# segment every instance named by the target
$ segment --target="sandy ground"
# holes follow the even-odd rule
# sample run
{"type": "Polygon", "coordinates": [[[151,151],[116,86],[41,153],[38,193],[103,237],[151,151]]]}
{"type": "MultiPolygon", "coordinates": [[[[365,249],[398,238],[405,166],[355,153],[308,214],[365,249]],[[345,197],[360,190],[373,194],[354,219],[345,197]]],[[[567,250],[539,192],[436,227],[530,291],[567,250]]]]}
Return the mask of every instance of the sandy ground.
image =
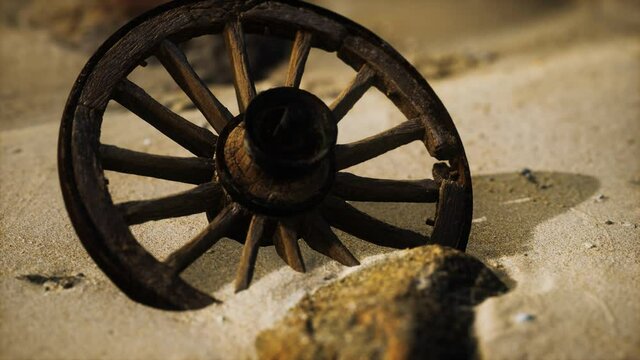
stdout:
{"type": "MultiPolygon", "coordinates": [[[[453,116],[467,151],[474,176],[475,216],[468,252],[492,266],[512,288],[508,294],[488,300],[477,308],[475,329],[481,355],[487,359],[540,358],[565,359],[631,359],[640,357],[640,189],[640,44],[633,14],[637,9],[619,1],[518,10],[511,21],[493,21],[481,11],[467,32],[443,25],[441,36],[401,36],[402,32],[420,33],[434,27],[395,27],[350,5],[336,4],[334,8],[358,19],[391,40],[429,79],[453,116]],[[525,167],[533,170],[537,184],[518,174],[525,167]]],[[[57,123],[67,91],[85,56],[54,48],[42,33],[28,33],[32,46],[18,47],[26,34],[2,28],[2,79],[11,85],[2,89],[0,150],[0,358],[180,359],[245,358],[254,356],[253,342],[257,334],[280,319],[303,295],[352,271],[302,249],[310,272],[304,276],[284,267],[272,248],[260,250],[255,281],[249,290],[234,296],[230,285],[241,246],[225,239],[183,274],[187,280],[222,300],[224,304],[189,313],[163,312],[135,304],[118,291],[86,255],[68,220],[59,191],[56,169],[57,123]],[[28,77],[26,59],[35,53],[48,59],[28,77]],[[24,275],[60,276],[70,288],[60,286],[60,279],[37,284],[39,278],[24,279],[24,275]]],[[[155,153],[177,154],[181,150],[136,118],[115,108],[105,127],[102,141],[155,153]]],[[[340,142],[355,140],[403,121],[402,116],[377,91],[370,91],[341,125],[340,142]]],[[[134,232],[154,255],[161,259],[205,225],[203,215],[134,227],[134,232]]],[[[430,163],[423,148],[411,145],[356,169],[357,174],[390,178],[415,178],[427,175],[430,163]]],[[[345,84],[351,71],[339,67],[325,54],[313,53],[303,85],[329,101],[345,84]]],[[[109,173],[114,200],[140,199],[179,191],[174,184],[109,173]]],[[[431,211],[428,206],[362,204],[366,210],[393,223],[417,229],[421,220],[411,214],[431,211]]],[[[339,235],[366,265],[398,254],[339,235]]],[[[225,102],[233,103],[232,88],[214,89],[225,102]]],[[[184,115],[201,124],[200,114],[190,111],[184,115]]],[[[263,89],[277,80],[260,84],[263,89]]]]}

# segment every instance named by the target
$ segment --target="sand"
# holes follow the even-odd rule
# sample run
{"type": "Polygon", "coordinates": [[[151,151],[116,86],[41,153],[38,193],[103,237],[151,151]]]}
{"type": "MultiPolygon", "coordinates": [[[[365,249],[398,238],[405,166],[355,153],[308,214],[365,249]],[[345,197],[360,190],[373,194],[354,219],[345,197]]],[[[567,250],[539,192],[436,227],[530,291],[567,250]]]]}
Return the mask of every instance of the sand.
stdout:
{"type": "MultiPolygon", "coordinates": [[[[640,197],[640,43],[633,14],[637,9],[623,0],[537,9],[515,23],[486,21],[481,28],[490,30],[453,33],[448,45],[445,32],[439,37],[420,37],[417,28],[407,42],[387,23],[370,20],[370,25],[384,37],[388,37],[424,73],[437,79],[431,83],[453,116],[468,153],[474,179],[475,204],[474,221],[468,252],[491,266],[511,288],[506,295],[488,300],[477,307],[474,330],[481,355],[486,358],[630,359],[640,357],[640,197]],[[519,174],[525,168],[532,169],[536,184],[519,174]],[[437,76],[445,66],[449,73],[437,76]]],[[[9,85],[2,94],[0,155],[0,358],[15,359],[208,359],[253,358],[255,338],[260,331],[273,325],[306,294],[357,269],[347,269],[302,249],[310,272],[302,276],[283,266],[273,249],[260,250],[256,279],[249,290],[235,296],[230,285],[241,246],[225,240],[196,262],[183,277],[222,300],[223,304],[188,313],[163,312],[134,303],[116,289],[88,257],[71,227],[59,191],[56,164],[57,129],[64,98],[84,55],[71,53],[59,72],[40,57],[35,77],[45,79],[46,86],[33,91],[45,100],[34,102],[29,96],[32,86],[18,85],[26,75],[17,71],[31,68],[21,62],[47,45],[43,33],[2,29],[2,77],[9,85]],[[15,56],[14,50],[27,36],[34,41],[15,56]],[[46,282],[25,275],[69,277],[46,282]]],[[[380,93],[371,91],[340,126],[340,141],[345,142],[378,132],[402,121],[402,117],[380,93]]],[[[176,154],[180,150],[134,116],[115,110],[102,139],[137,150],[176,154]]],[[[135,227],[134,232],[156,257],[162,258],[199,230],[206,223],[203,215],[135,227]]],[[[414,178],[427,175],[430,162],[420,146],[410,146],[355,169],[358,174],[391,178],[414,178]]],[[[310,68],[318,69],[306,76],[303,86],[330,100],[349,78],[349,70],[335,67],[328,56],[314,52],[310,68]]],[[[115,200],[140,199],[179,191],[175,184],[112,174],[110,178],[115,200]]],[[[420,224],[412,214],[425,207],[365,205],[366,210],[391,222],[415,228],[420,224]]],[[[398,254],[339,234],[365,266],[398,254]]],[[[334,7],[367,23],[368,15],[359,8],[334,7]]],[[[215,90],[227,104],[233,101],[233,89],[219,87],[215,90]]],[[[203,118],[192,110],[185,115],[198,123],[203,118]]]]}

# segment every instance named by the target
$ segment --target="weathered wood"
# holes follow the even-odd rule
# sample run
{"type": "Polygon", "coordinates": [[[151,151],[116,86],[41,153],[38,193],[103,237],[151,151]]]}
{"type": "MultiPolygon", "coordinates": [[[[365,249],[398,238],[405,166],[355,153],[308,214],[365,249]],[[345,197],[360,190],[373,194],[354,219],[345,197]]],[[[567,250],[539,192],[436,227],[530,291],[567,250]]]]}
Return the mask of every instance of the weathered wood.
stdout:
{"type": "Polygon", "coordinates": [[[432,169],[432,173],[435,181],[439,183],[440,183],[445,180],[449,180],[450,179],[451,169],[446,163],[437,163],[433,165],[432,169]]]}
{"type": "Polygon", "coordinates": [[[361,98],[373,84],[376,74],[372,68],[365,63],[360,69],[355,77],[349,85],[334,101],[330,106],[336,120],[338,122],[346,115],[361,98]]]}
{"type": "Polygon", "coordinates": [[[332,226],[366,241],[382,246],[401,249],[419,246],[429,243],[429,238],[415,232],[394,226],[374,218],[362,212],[346,202],[330,195],[321,206],[321,211],[323,216],[328,222],[332,226]]]}
{"type": "Polygon", "coordinates": [[[159,47],[156,56],[172,77],[176,82],[189,97],[219,135],[233,116],[229,111],[211,92],[207,86],[197,74],[189,63],[185,55],[177,45],[168,40],[164,40],[159,47]]]}
{"type": "Polygon", "coordinates": [[[241,217],[242,210],[240,206],[236,204],[231,204],[220,212],[210,223],[205,229],[180,249],[172,253],[164,262],[172,269],[175,274],[178,274],[184,270],[220,240],[226,233],[241,217]]]}
{"type": "MultiPolygon", "coordinates": [[[[286,176],[282,176],[283,172],[270,171],[257,162],[247,149],[246,134],[244,127],[247,123],[241,123],[231,131],[228,137],[222,136],[220,140],[220,145],[224,144],[224,153],[216,157],[218,171],[217,175],[228,191],[237,201],[247,208],[253,211],[276,216],[292,215],[305,210],[321,201],[323,195],[329,191],[330,183],[334,175],[333,170],[329,161],[321,161],[307,174],[298,178],[294,181],[286,176]]],[[[299,133],[292,133],[295,137],[299,133]]]]}
{"type": "Polygon", "coordinates": [[[264,216],[256,215],[252,218],[244,245],[235,281],[235,291],[238,292],[247,289],[253,276],[255,265],[260,244],[265,227],[266,218],[264,216]]]}
{"type": "Polygon", "coordinates": [[[300,2],[270,1],[266,1],[261,3],[244,13],[242,17],[243,21],[262,25],[273,33],[277,31],[277,33],[293,38],[299,29],[313,33],[314,37],[314,45],[328,52],[334,52],[338,50],[344,38],[348,33],[345,25],[341,19],[328,17],[323,15],[312,9],[300,5],[300,2]]]}
{"type": "MultiPolygon", "coordinates": [[[[410,119],[419,118],[425,130],[420,129],[421,138],[432,156],[448,162],[452,168],[449,179],[459,178],[465,192],[456,205],[463,207],[460,223],[437,222],[435,233],[454,234],[454,228],[460,229],[457,247],[463,250],[471,219],[471,179],[463,148],[451,119],[443,105],[419,73],[385,42],[358,25],[308,4],[286,0],[240,1],[197,0],[172,2],[156,12],[140,17],[106,42],[91,59],[75,83],[64,114],[60,133],[59,158],[60,175],[65,202],[76,230],[90,254],[115,284],[134,300],[166,309],[189,309],[200,308],[214,301],[211,297],[187,284],[174,274],[167,265],[157,261],[134,237],[120,213],[114,206],[109,195],[97,149],[103,113],[116,88],[130,72],[153,53],[167,44],[163,39],[172,39],[176,44],[197,36],[220,32],[231,18],[240,18],[246,32],[293,39],[300,30],[313,35],[313,46],[337,54],[346,64],[357,71],[365,64],[376,72],[372,83],[410,119]]],[[[210,100],[215,98],[197,76],[182,53],[174,44],[175,52],[164,63],[176,81],[192,99],[202,99],[196,104],[204,114],[214,114],[225,121],[214,127],[219,131],[232,115],[223,106],[210,100]],[[213,108],[210,112],[202,110],[205,105],[213,108]]],[[[340,148],[355,151],[340,154],[343,166],[369,160],[399,145],[383,137],[378,144],[356,143],[340,148]]],[[[370,216],[365,215],[365,220],[353,222],[354,215],[344,217],[345,227],[359,225],[355,232],[366,239],[371,232],[375,242],[379,235],[387,240],[395,238],[378,231],[377,225],[371,226],[370,216]],[[359,230],[363,224],[366,231],[359,230]]],[[[250,215],[243,212],[241,218],[248,223],[235,222],[230,228],[240,228],[240,241],[245,239],[250,215]]],[[[361,85],[347,91],[343,97],[357,100],[361,85]]],[[[336,106],[340,119],[352,105],[345,102],[336,106]]],[[[285,254],[284,244],[277,244],[281,254],[285,254]]],[[[296,234],[303,235],[305,228],[296,228],[296,234]]],[[[339,212],[329,211],[328,218],[333,214],[341,219],[339,212]]],[[[267,198],[270,207],[275,200],[267,198]]],[[[268,229],[263,238],[271,236],[268,229]]]]}
{"type": "Polygon", "coordinates": [[[411,142],[421,140],[424,135],[424,129],[421,122],[417,119],[412,119],[381,133],[353,143],[336,146],[336,155],[337,169],[342,170],[374,158],[394,149],[411,142]]]}
{"type": "Polygon", "coordinates": [[[367,64],[376,70],[378,75],[375,82],[375,86],[402,111],[407,118],[421,118],[426,129],[424,142],[430,154],[437,159],[442,160],[451,159],[461,152],[461,143],[450,116],[434,92],[414,67],[402,65],[402,56],[388,46],[381,45],[379,41],[371,37],[349,36],[344,41],[338,53],[338,57],[355,68],[356,64],[367,64]]]}
{"type": "Polygon", "coordinates": [[[398,180],[378,179],[362,177],[347,173],[342,172],[338,173],[332,190],[332,194],[348,201],[383,202],[430,203],[437,202],[439,194],[439,187],[437,183],[431,179],[413,180],[398,180]]]}
{"type": "Polygon", "coordinates": [[[185,148],[197,156],[208,157],[212,157],[216,146],[217,137],[208,130],[194,124],[173,112],[155,100],[141,88],[125,78],[116,88],[113,94],[114,100],[135,114],[168,137],[185,148]]]}
{"type": "Polygon", "coordinates": [[[115,146],[102,144],[100,147],[100,153],[103,169],[136,175],[199,185],[211,181],[214,174],[214,165],[213,160],[202,158],[189,158],[154,155],[120,148],[115,146]]]}
{"type": "Polygon", "coordinates": [[[274,235],[274,245],[276,246],[276,250],[279,256],[294,270],[300,272],[305,272],[306,270],[304,262],[299,248],[297,232],[292,221],[282,220],[284,221],[279,222],[274,235]]]}
{"type": "Polygon", "coordinates": [[[460,140],[455,136],[450,133],[450,130],[446,130],[443,125],[430,123],[425,121],[426,135],[424,141],[427,149],[433,157],[439,160],[449,160],[455,158],[460,152],[460,140]]]}
{"type": "Polygon", "coordinates": [[[293,43],[289,66],[286,79],[285,86],[295,87],[299,87],[301,82],[305,67],[311,48],[312,34],[302,31],[298,31],[293,43]]]}
{"type": "Polygon", "coordinates": [[[225,26],[224,33],[225,42],[234,74],[234,83],[239,107],[241,113],[245,111],[250,102],[256,95],[256,89],[250,73],[250,67],[246,51],[246,47],[244,39],[244,34],[240,23],[237,19],[230,22],[225,26]]]}
{"type": "Polygon", "coordinates": [[[173,195],[150,200],[137,201],[133,201],[122,203],[116,205],[129,225],[139,224],[151,221],[192,215],[205,212],[215,208],[219,205],[224,195],[222,188],[218,183],[205,183],[193,189],[173,195]]]}
{"type": "Polygon", "coordinates": [[[305,242],[314,250],[346,266],[356,266],[361,264],[355,257],[348,249],[338,238],[332,230],[327,222],[316,212],[306,217],[305,225],[306,227],[304,238],[305,242]]]}
{"type": "Polygon", "coordinates": [[[467,217],[465,203],[467,194],[464,187],[455,182],[449,180],[444,180],[441,184],[440,197],[437,208],[434,229],[432,236],[433,241],[441,245],[448,246],[454,248],[460,248],[464,249],[466,246],[466,236],[462,236],[465,226],[464,224],[467,217]]]}
{"type": "Polygon", "coordinates": [[[155,307],[173,310],[184,310],[201,308],[216,301],[212,297],[192,289],[186,282],[172,277],[169,269],[146,250],[136,239],[109,196],[108,189],[98,152],[99,131],[92,131],[92,126],[98,122],[101,112],[92,110],[79,104],[75,113],[76,121],[73,125],[74,136],[71,142],[75,176],[72,185],[77,186],[74,196],[82,196],[82,202],[75,202],[73,216],[83,211],[82,218],[74,217],[74,224],[84,245],[90,252],[98,264],[130,298],[155,307]],[[77,221],[82,221],[82,227],[78,227],[77,221]],[[77,207],[84,203],[82,210],[77,207]]]}

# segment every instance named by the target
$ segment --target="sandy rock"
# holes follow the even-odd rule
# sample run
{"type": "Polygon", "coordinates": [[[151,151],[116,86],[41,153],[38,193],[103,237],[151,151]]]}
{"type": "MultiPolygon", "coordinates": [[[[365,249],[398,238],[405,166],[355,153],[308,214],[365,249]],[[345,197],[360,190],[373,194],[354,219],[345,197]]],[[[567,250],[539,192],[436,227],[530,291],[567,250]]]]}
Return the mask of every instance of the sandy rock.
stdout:
{"type": "Polygon", "coordinates": [[[468,357],[475,353],[475,343],[470,331],[474,316],[472,307],[488,297],[503,293],[507,288],[486,266],[471,256],[435,245],[412,250],[394,260],[374,265],[323,288],[302,300],[279,325],[260,334],[256,342],[258,356],[262,359],[339,359],[364,358],[368,359],[453,358],[468,357]]]}

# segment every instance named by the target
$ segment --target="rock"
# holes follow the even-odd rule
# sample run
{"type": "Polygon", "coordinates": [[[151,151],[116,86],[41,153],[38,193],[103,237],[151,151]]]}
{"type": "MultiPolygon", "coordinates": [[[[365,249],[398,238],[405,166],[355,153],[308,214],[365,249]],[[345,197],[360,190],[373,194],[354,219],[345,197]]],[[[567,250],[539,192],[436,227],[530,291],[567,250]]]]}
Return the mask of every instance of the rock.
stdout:
{"type": "Polygon", "coordinates": [[[275,327],[260,334],[255,342],[259,359],[349,359],[354,358],[377,359],[385,358],[402,359],[414,359],[469,358],[475,354],[475,341],[470,333],[474,318],[473,307],[488,297],[506,292],[506,286],[482,263],[469,255],[450,249],[437,246],[427,246],[408,251],[401,256],[359,271],[325,287],[306,297],[275,327]]]}
{"type": "Polygon", "coordinates": [[[84,281],[85,277],[84,273],[80,273],[72,276],[47,276],[39,274],[33,274],[21,275],[16,278],[19,280],[25,281],[34,285],[39,285],[43,287],[45,291],[58,290],[67,290],[72,288],[84,281]]]}
{"type": "Polygon", "coordinates": [[[598,203],[603,202],[609,199],[608,198],[608,197],[603,194],[598,194],[593,198],[594,202],[598,203]]]}
{"type": "Polygon", "coordinates": [[[535,319],[535,315],[527,313],[519,313],[514,316],[514,320],[518,323],[529,323],[534,321],[535,319]]]}
{"type": "Polygon", "coordinates": [[[472,220],[472,223],[482,223],[487,221],[487,217],[485,216],[478,218],[472,220]]]}
{"type": "Polygon", "coordinates": [[[523,168],[520,173],[525,179],[531,183],[535,184],[539,184],[538,183],[537,177],[534,175],[533,171],[527,168],[523,168]]]}

